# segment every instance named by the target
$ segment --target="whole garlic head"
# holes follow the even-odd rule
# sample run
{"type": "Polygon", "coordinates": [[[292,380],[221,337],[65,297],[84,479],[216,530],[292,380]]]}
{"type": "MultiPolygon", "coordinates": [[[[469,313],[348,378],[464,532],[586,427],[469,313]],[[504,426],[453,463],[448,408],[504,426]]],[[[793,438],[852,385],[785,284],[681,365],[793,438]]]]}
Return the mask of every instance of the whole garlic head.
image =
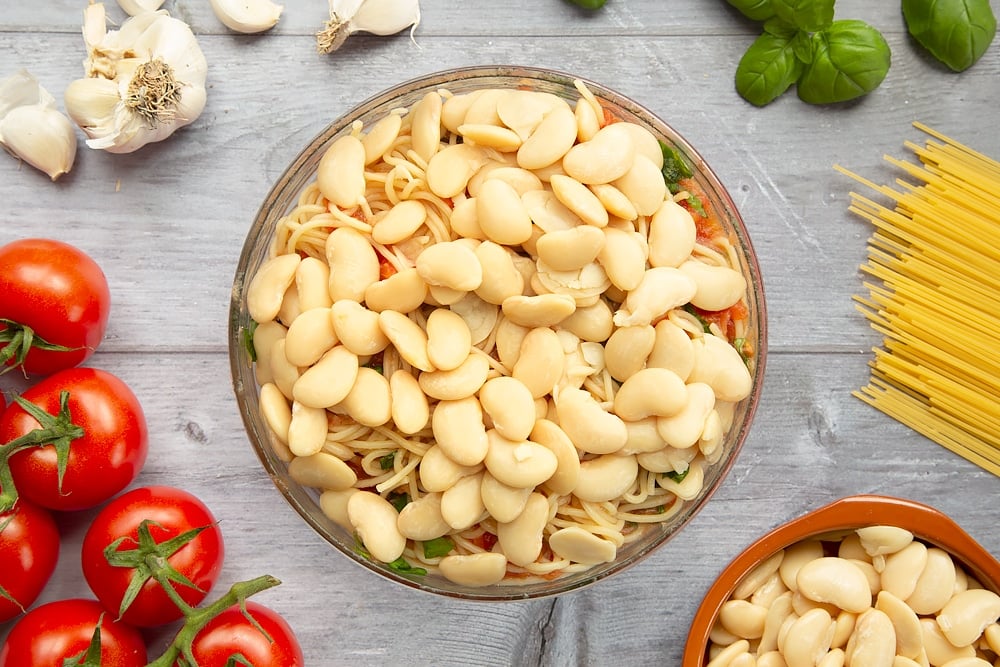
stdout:
{"type": "Polygon", "coordinates": [[[193,122],[203,111],[206,99],[207,62],[189,26],[181,20],[170,17],[165,10],[141,13],[126,20],[118,30],[108,31],[103,3],[88,5],[84,13],[83,33],[88,55],[84,63],[85,77],[71,82],[64,95],[67,112],[88,136],[87,146],[113,153],[127,153],[171,136],[177,129],[193,122]]]}
{"type": "Polygon", "coordinates": [[[0,82],[0,145],[13,155],[45,173],[54,181],[71,170],[74,163],[77,149],[77,139],[74,126],[68,117],[56,108],[55,99],[37,81],[30,73],[23,69],[0,82]]]}

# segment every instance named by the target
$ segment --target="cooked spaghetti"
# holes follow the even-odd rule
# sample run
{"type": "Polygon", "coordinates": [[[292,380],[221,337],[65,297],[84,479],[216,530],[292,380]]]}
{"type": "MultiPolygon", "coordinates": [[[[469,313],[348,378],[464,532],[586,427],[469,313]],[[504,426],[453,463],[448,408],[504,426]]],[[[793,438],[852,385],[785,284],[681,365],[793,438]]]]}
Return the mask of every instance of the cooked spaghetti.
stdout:
{"type": "Polygon", "coordinates": [[[919,160],[919,164],[890,157],[885,158],[910,178],[897,180],[898,189],[875,184],[837,165],[840,171],[896,202],[892,209],[853,192],[850,210],[870,221],[876,228],[868,243],[868,259],[861,269],[874,280],[864,282],[868,297],[855,296],[859,309],[883,337],[882,347],[874,349],[869,384],[853,395],[943,446],[996,475],[1000,475],[1000,358],[995,339],[1000,327],[1000,167],[1000,163],[917,122],[915,126],[932,137],[923,146],[910,142],[905,144],[919,160]]]}
{"type": "MultiPolygon", "coordinates": [[[[484,553],[504,555],[500,578],[521,581],[578,572],[614,558],[618,548],[642,534],[644,525],[668,521],[699,495],[711,467],[723,457],[736,406],[749,395],[754,364],[746,286],[739,257],[712,204],[689,174],[668,185],[661,172],[662,148],[650,132],[638,126],[622,129],[618,139],[651,147],[656,154],[629,158],[654,177],[658,202],[630,201],[628,179],[584,185],[565,175],[556,156],[544,167],[526,168],[516,147],[528,144],[535,126],[551,113],[568,114],[573,147],[612,124],[595,99],[582,85],[575,120],[571,104],[554,96],[509,90],[477,91],[460,96],[439,90],[408,109],[398,109],[368,129],[359,123],[328,151],[330,163],[354,162],[357,173],[346,171],[325,182],[322,173],[302,191],[296,206],[278,221],[269,258],[250,282],[248,303],[257,328],[254,334],[262,412],[296,481],[322,489],[320,504],[329,517],[358,536],[359,546],[379,561],[402,563],[404,571],[439,569],[446,576],[474,586],[495,583],[496,578],[452,572],[445,564],[450,559],[484,553]],[[515,378],[527,388],[554,356],[541,356],[533,369],[517,363],[531,353],[527,341],[535,334],[554,345],[559,370],[527,403],[530,430],[503,430],[502,406],[488,400],[485,386],[497,378],[515,378]],[[379,323],[364,344],[407,330],[420,344],[392,341],[364,349],[352,347],[350,330],[337,329],[310,357],[293,348],[297,325],[315,308],[379,323]],[[461,316],[465,342],[438,351],[443,356],[458,349],[460,362],[483,370],[478,382],[462,396],[433,392],[428,385],[455,369],[430,360],[432,323],[442,309],[461,316]],[[520,485],[486,454],[455,453],[448,420],[433,417],[455,409],[452,427],[468,408],[480,415],[458,438],[472,442],[488,438],[490,451],[510,447],[515,468],[533,457],[557,462],[543,476],[520,485]],[[509,242],[510,229],[488,228],[483,202],[490,179],[502,179],[530,211],[529,236],[509,242]],[[683,400],[665,409],[627,406],[621,389],[644,368],[676,377],[683,400]],[[481,249],[509,270],[485,271],[479,288],[463,272],[450,283],[421,262],[446,244],[457,262],[481,249]],[[345,347],[354,384],[347,395],[325,400],[300,388],[327,357],[345,347]],[[560,416],[572,400],[624,435],[614,446],[582,442],[560,416]],[[372,493],[399,511],[399,526],[384,526],[392,545],[386,548],[361,524],[358,494],[373,506],[372,493]],[[642,302],[642,284],[623,275],[678,281],[693,291],[678,302],[658,305],[642,302]],[[418,282],[417,302],[387,315],[374,291],[406,276],[418,282]],[[606,331],[593,336],[593,323],[571,323],[566,313],[549,322],[530,322],[545,295],[547,304],[606,317],[606,331]],[[354,297],[344,297],[332,285],[363,258],[377,259],[376,272],[354,297]],[[572,266],[569,251],[547,254],[555,268],[541,260],[547,240],[598,238],[589,256],[572,266]],[[583,222],[593,211],[555,193],[558,178],[599,197],[607,220],[583,222]],[[311,260],[310,270],[328,271],[331,291],[326,303],[303,305],[307,280],[300,271],[311,260]],[[629,340],[614,347],[609,339],[622,330],[636,331],[650,345],[626,374],[614,360],[637,349],[629,340]],[[451,107],[495,96],[484,119],[450,127],[451,107]],[[625,472],[612,480],[620,489],[604,493],[583,482],[585,471],[623,464],[625,472]],[[464,151],[458,188],[442,185],[440,156],[455,147],[464,151]],[[426,412],[413,425],[397,401],[414,385],[426,390],[426,412]],[[305,444],[296,421],[318,411],[325,416],[325,433],[305,444]],[[507,95],[537,112],[532,128],[510,120],[513,111],[495,101],[507,95]],[[598,254],[614,235],[639,264],[620,267],[620,254],[598,254]],[[501,300],[493,282],[515,269],[517,288],[501,300]],[[403,526],[419,504],[438,528],[403,526]],[[537,531],[513,542],[530,511],[543,515],[537,531]],[[336,234],[360,244],[358,252],[337,260],[336,234]],[[384,230],[405,217],[413,228],[396,236],[384,230]],[[353,200],[339,191],[364,170],[353,200]],[[364,376],[373,393],[361,399],[352,396],[364,376]],[[455,473],[446,483],[432,478],[442,465],[455,473]],[[672,223],[654,219],[660,208],[670,209],[672,223]],[[666,248],[684,247],[682,256],[666,260],[666,248]],[[370,151],[360,167],[358,145],[370,151]],[[476,207],[477,223],[470,223],[470,206],[476,207]],[[369,416],[383,402],[382,416],[369,416]]],[[[659,301],[664,291],[654,284],[645,298],[659,301]]],[[[322,325],[307,338],[320,338],[322,325]]]]}

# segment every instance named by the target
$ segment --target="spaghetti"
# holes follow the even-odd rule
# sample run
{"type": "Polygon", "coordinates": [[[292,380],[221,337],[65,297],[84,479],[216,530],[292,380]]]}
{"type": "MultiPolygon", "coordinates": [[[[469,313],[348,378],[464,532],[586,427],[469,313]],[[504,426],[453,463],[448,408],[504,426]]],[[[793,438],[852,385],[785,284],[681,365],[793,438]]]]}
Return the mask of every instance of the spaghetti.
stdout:
{"type": "Polygon", "coordinates": [[[913,125],[930,136],[923,147],[906,141],[920,165],[886,156],[887,161],[904,171],[913,181],[897,179],[898,189],[875,184],[841,167],[834,168],[897,203],[892,209],[853,192],[850,210],[870,221],[877,228],[868,242],[868,257],[861,270],[873,279],[864,283],[868,297],[855,296],[858,308],[883,337],[882,347],[874,350],[869,385],[853,393],[856,397],[986,470],[1000,477],[1000,359],[995,336],[1000,329],[1000,169],[998,162],[919,123],[913,125]]]}

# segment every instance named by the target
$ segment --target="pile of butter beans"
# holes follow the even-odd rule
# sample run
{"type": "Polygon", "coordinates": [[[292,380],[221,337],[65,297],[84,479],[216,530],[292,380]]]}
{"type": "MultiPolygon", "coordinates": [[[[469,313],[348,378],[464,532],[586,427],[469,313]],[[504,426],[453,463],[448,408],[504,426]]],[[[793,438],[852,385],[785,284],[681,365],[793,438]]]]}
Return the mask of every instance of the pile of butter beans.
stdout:
{"type": "Polygon", "coordinates": [[[613,513],[627,493],[651,522],[668,507],[691,500],[701,491],[706,468],[720,459],[736,405],[750,394],[753,379],[745,358],[721,330],[707,331],[685,308],[722,311],[745,302],[747,285],[726,230],[717,226],[718,238],[700,243],[693,215],[671,196],[661,170],[664,159],[659,141],[647,128],[631,122],[607,122],[599,102],[584,94],[574,105],[557,95],[514,89],[484,89],[456,95],[430,92],[405,112],[393,112],[332,142],[318,165],[315,185],[326,230],[312,226],[299,246],[281,239],[248,284],[246,303],[255,331],[261,414],[290,460],[290,475],[300,483],[320,489],[323,512],[358,536],[374,559],[389,563],[414,552],[413,544],[486,526],[498,541],[487,549],[457,539],[455,551],[432,562],[448,580],[477,587],[499,582],[512,566],[546,574],[615,560],[627,522],[613,513]],[[359,474],[361,451],[327,443],[334,416],[371,429],[389,429],[408,442],[394,462],[393,482],[373,488],[359,474]],[[602,504],[612,530],[562,516],[562,508],[572,503],[602,504]],[[408,491],[410,503],[399,512],[386,497],[397,487],[408,491]],[[369,362],[381,354],[380,369],[369,362]]]}
{"type": "Polygon", "coordinates": [[[1000,595],[985,588],[946,551],[918,539],[902,528],[881,525],[861,528],[840,538],[818,538],[801,541],[768,557],[743,579],[720,609],[710,636],[709,667],[994,667],[1000,663],[1000,595]]]}

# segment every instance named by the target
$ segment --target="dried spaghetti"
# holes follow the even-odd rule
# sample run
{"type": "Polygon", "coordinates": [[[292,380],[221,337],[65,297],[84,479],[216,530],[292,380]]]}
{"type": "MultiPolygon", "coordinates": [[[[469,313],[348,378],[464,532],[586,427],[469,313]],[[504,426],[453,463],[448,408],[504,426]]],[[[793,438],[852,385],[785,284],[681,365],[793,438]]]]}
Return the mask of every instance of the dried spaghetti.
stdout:
{"type": "Polygon", "coordinates": [[[904,143],[919,159],[919,164],[885,156],[888,162],[904,171],[913,180],[896,179],[898,189],[876,184],[841,167],[834,168],[896,202],[892,209],[853,192],[849,210],[869,220],[876,228],[868,243],[868,257],[861,270],[874,280],[864,282],[868,297],[856,296],[857,307],[884,338],[881,348],[875,348],[868,385],[853,393],[856,397],[986,470],[1000,477],[1000,356],[996,342],[1000,320],[1000,163],[917,122],[913,125],[930,136],[923,147],[911,142],[904,143]]]}

